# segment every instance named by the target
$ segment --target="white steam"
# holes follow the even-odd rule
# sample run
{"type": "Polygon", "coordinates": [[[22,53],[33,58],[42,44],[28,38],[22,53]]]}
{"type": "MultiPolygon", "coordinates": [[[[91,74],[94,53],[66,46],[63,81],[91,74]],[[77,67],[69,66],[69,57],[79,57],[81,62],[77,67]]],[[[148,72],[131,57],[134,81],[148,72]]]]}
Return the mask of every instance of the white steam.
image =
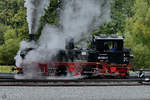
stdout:
{"type": "MultiPolygon", "coordinates": [[[[76,42],[77,42],[86,37],[89,37],[91,31],[103,24],[105,22],[109,21],[110,19],[110,1],[100,0],[65,0],[64,3],[64,11],[63,9],[60,15],[60,25],[63,27],[59,28],[51,25],[46,25],[43,30],[40,38],[39,41],[40,48],[42,47],[45,51],[45,49],[52,52],[52,50],[55,55],[59,49],[65,49],[65,44],[66,40],[73,37],[75,41],[76,42]]],[[[45,60],[40,60],[43,61],[45,60]]],[[[36,59],[35,60],[36,62],[36,59]]]]}
{"type": "Polygon", "coordinates": [[[27,19],[29,31],[30,34],[35,34],[37,31],[39,27],[40,23],[40,17],[44,15],[44,9],[47,9],[49,5],[50,1],[49,3],[49,0],[25,0],[25,6],[27,9],[27,19]]]}
{"type": "MultiPolygon", "coordinates": [[[[65,44],[67,39],[74,38],[75,42],[77,42],[81,40],[90,36],[90,32],[102,25],[105,21],[106,22],[110,20],[110,0],[64,0],[64,9],[61,11],[60,16],[60,24],[61,28],[56,27],[51,25],[46,24],[39,39],[36,46],[33,46],[35,49],[27,53],[25,59],[22,59],[19,54],[22,49],[27,48],[29,47],[25,45],[22,46],[24,47],[20,47],[20,51],[18,52],[18,54],[15,59],[16,59],[16,63],[18,67],[22,66],[18,66],[23,62],[47,62],[54,61],[53,57],[57,54],[59,50],[64,50],[65,48],[65,44]]],[[[40,18],[44,13],[44,8],[47,8],[49,3],[48,2],[47,4],[48,0],[26,0],[25,6],[27,7],[27,19],[29,26],[29,30],[30,34],[36,32],[38,28],[39,24],[40,18]]],[[[32,48],[32,46],[29,42],[28,45],[29,43],[32,48]]]]}
{"type": "Polygon", "coordinates": [[[23,62],[23,60],[21,56],[20,55],[21,51],[22,51],[28,48],[36,48],[37,46],[34,41],[30,42],[23,41],[20,43],[20,47],[18,52],[17,53],[17,54],[14,59],[16,60],[16,65],[17,67],[21,67],[23,65],[21,65],[23,62]]]}
{"type": "Polygon", "coordinates": [[[64,10],[61,14],[61,19],[60,24],[63,26],[64,34],[65,35],[73,37],[77,41],[85,37],[89,36],[91,31],[95,28],[99,26],[111,18],[109,18],[110,10],[108,0],[107,1],[107,2],[103,0],[65,0],[65,8],[64,10]],[[106,16],[104,17],[100,19],[101,16],[106,16]],[[105,6],[105,8],[102,7],[105,6]],[[102,4],[104,5],[101,5],[102,4]]]}

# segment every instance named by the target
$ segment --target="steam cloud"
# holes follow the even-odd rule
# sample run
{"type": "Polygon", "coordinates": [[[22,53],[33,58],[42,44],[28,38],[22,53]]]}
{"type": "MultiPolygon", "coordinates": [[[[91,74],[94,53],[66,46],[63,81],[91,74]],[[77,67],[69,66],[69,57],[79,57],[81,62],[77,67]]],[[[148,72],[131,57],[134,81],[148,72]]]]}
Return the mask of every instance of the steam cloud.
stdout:
{"type": "Polygon", "coordinates": [[[29,31],[30,34],[35,34],[35,31],[36,33],[40,24],[40,17],[44,15],[44,9],[47,9],[50,3],[49,0],[25,0],[25,6],[27,9],[27,19],[29,31]]]}
{"type": "MultiPolygon", "coordinates": [[[[64,11],[63,9],[60,15],[60,24],[62,27],[60,28],[50,25],[47,24],[44,28],[42,32],[42,34],[39,40],[39,47],[50,51],[56,51],[52,53],[55,54],[58,52],[56,50],[65,49],[65,43],[66,39],[68,39],[72,37],[74,38],[75,42],[77,42],[86,37],[89,37],[92,30],[98,27],[104,23],[110,20],[110,1],[100,0],[64,0],[64,11]]],[[[49,61],[51,60],[49,59],[48,59],[49,61]]]]}
{"type": "MultiPolygon", "coordinates": [[[[106,22],[110,20],[110,0],[64,0],[64,9],[61,11],[60,16],[60,21],[59,21],[61,28],[47,24],[43,29],[42,33],[37,43],[36,44],[32,42],[32,43],[25,42],[25,41],[21,43],[20,50],[15,58],[16,60],[16,65],[21,68],[21,63],[24,62],[48,62],[52,61],[52,57],[57,54],[58,50],[66,49],[65,48],[66,39],[70,39],[70,37],[73,37],[76,43],[82,39],[90,36],[90,32],[102,25],[105,21],[106,22]],[[34,47],[35,49],[29,52],[26,56],[24,60],[20,57],[20,51],[25,49],[23,48],[28,48],[30,47],[34,47]]],[[[44,13],[44,8],[47,8],[49,4],[48,0],[26,0],[25,6],[27,7],[27,19],[29,26],[29,30],[30,34],[36,32],[38,28],[39,24],[40,18],[44,13]]]]}

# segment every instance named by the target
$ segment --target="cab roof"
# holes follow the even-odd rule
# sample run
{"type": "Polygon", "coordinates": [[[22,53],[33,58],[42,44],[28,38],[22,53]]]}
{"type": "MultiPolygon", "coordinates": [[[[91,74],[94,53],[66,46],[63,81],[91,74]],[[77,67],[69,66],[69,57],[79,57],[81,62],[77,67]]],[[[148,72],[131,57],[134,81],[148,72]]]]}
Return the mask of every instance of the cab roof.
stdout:
{"type": "Polygon", "coordinates": [[[95,40],[109,40],[107,41],[112,40],[110,41],[115,40],[123,40],[125,39],[121,36],[116,36],[118,35],[114,34],[108,36],[104,34],[102,34],[98,36],[95,36],[95,40]]]}

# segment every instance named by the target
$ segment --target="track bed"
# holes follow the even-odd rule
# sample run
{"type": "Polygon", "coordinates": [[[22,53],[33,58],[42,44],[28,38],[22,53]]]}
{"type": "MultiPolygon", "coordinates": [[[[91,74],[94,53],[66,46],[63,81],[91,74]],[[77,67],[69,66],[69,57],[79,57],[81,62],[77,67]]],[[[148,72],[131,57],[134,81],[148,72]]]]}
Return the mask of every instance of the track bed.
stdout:
{"type": "Polygon", "coordinates": [[[0,82],[0,86],[135,86],[150,85],[150,82],[145,82],[145,80],[143,79],[88,79],[72,80],[47,80],[39,79],[35,80],[31,79],[1,79],[0,82]]]}

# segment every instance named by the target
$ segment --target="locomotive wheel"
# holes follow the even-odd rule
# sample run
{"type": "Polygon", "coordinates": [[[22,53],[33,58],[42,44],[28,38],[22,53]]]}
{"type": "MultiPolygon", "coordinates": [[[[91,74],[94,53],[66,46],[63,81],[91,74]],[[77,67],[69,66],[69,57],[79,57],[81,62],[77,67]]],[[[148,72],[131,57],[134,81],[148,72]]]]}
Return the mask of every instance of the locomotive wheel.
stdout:
{"type": "Polygon", "coordinates": [[[127,72],[125,78],[128,79],[129,77],[129,72],[127,72]]]}
{"type": "Polygon", "coordinates": [[[56,76],[66,76],[67,74],[67,70],[66,66],[58,66],[56,70],[56,76]]]}
{"type": "Polygon", "coordinates": [[[17,74],[23,74],[23,72],[17,72],[17,74]]]}
{"type": "Polygon", "coordinates": [[[125,76],[120,76],[121,79],[128,79],[129,77],[129,73],[127,72],[125,76]]]}
{"type": "Polygon", "coordinates": [[[83,69],[82,75],[85,75],[89,77],[92,77],[93,73],[93,68],[95,68],[95,66],[85,66],[83,69]]]}

